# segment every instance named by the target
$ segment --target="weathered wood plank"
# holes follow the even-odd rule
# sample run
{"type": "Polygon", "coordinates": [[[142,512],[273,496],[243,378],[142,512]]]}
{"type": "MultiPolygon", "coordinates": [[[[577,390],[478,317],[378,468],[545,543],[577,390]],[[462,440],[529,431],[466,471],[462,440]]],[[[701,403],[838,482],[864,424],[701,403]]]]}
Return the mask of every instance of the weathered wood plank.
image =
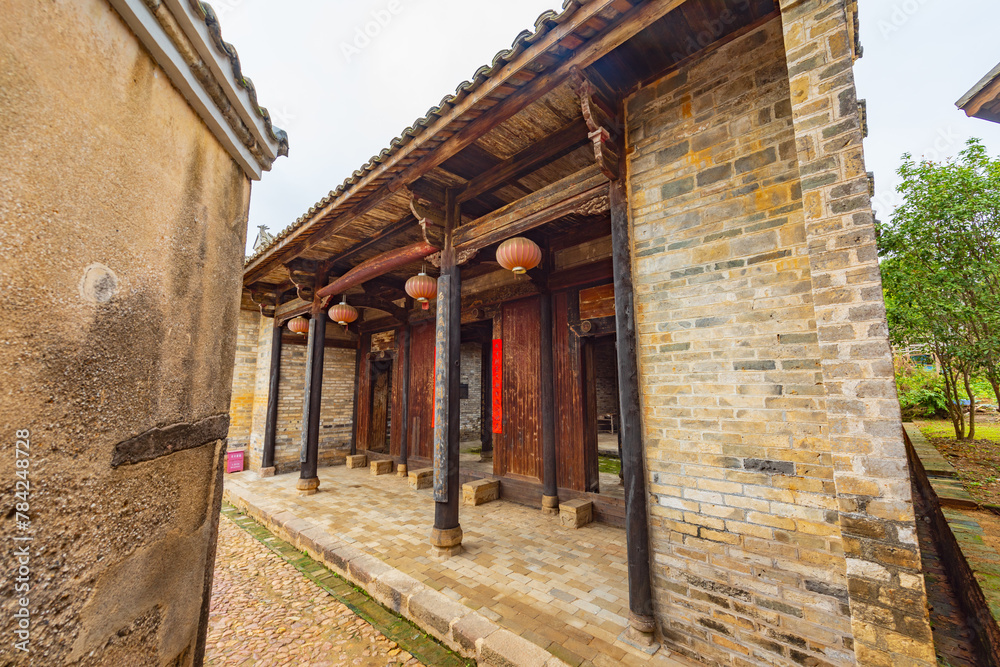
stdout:
{"type": "Polygon", "coordinates": [[[596,166],[589,166],[502,208],[461,227],[455,232],[455,246],[457,250],[482,248],[539,226],[572,212],[585,202],[606,191],[608,180],[596,166]]]}
{"type": "Polygon", "coordinates": [[[581,320],[608,317],[613,317],[615,313],[615,291],[613,283],[606,284],[581,290],[579,294],[579,314],[581,320]]]}

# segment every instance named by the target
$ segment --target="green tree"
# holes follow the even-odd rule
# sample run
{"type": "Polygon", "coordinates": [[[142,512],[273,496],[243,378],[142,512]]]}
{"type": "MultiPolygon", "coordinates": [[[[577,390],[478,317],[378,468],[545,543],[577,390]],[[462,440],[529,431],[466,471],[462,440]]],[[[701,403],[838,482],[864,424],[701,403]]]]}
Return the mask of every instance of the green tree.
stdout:
{"type": "Polygon", "coordinates": [[[878,223],[880,261],[891,335],[896,345],[924,345],[933,351],[943,365],[946,393],[957,438],[975,437],[975,399],[971,386],[973,374],[983,373],[989,380],[1000,404],[1000,195],[1000,160],[991,160],[981,142],[973,138],[956,160],[942,163],[916,162],[907,153],[898,172],[903,180],[897,189],[904,201],[892,214],[890,224],[878,223]],[[960,391],[964,388],[971,403],[967,430],[960,402],[960,391]]]}

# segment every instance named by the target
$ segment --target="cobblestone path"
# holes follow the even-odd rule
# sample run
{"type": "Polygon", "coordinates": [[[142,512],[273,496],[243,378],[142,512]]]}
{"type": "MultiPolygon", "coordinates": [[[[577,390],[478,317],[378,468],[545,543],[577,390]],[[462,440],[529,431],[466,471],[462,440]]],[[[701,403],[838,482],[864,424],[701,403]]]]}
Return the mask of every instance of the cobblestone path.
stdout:
{"type": "Polygon", "coordinates": [[[206,652],[206,665],[272,665],[394,667],[400,665],[463,665],[467,662],[430,639],[406,621],[392,614],[308,557],[278,539],[249,519],[227,506],[221,520],[206,652]]]}

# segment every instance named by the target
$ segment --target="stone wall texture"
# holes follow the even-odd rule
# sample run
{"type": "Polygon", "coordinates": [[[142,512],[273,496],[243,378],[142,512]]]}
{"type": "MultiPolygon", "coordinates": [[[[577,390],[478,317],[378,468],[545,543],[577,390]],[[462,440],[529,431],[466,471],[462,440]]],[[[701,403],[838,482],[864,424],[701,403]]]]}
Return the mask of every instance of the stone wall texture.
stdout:
{"type": "MultiPolygon", "coordinates": [[[[245,176],[106,1],[46,2],[11,0],[0,14],[0,163],[0,311],[0,378],[5,390],[0,406],[0,448],[11,465],[4,487],[13,489],[14,433],[30,430],[30,632],[30,657],[14,653],[9,622],[0,649],[0,664],[62,665],[192,665],[210,589],[238,317],[240,284],[250,186],[245,176]]],[[[0,614],[11,620],[16,596],[0,595],[0,614]]],[[[15,521],[3,521],[0,538],[11,549],[15,521]]]]}
{"type": "Polygon", "coordinates": [[[649,490],[655,605],[665,642],[675,650],[711,664],[921,665],[934,663],[898,409],[894,393],[854,89],[847,9],[843,1],[805,0],[773,20],[632,95],[627,105],[630,195],[642,403],[649,490]]]}

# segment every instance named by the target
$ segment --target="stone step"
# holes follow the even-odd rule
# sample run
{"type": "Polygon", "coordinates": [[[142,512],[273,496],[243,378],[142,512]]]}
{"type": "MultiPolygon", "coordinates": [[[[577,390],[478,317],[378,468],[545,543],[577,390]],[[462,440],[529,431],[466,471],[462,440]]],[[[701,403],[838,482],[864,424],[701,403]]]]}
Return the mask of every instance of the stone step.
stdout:
{"type": "Polygon", "coordinates": [[[370,471],[373,476],[393,473],[394,463],[391,459],[386,459],[384,460],[372,460],[370,463],[370,471]]]}
{"type": "Polygon", "coordinates": [[[593,505],[592,501],[581,498],[572,500],[561,502],[559,507],[560,519],[563,526],[574,528],[579,528],[592,522],[593,518],[593,505]]]}
{"type": "Polygon", "coordinates": [[[487,503],[498,499],[500,488],[498,480],[486,479],[479,479],[462,485],[463,501],[465,505],[475,506],[487,503]]]}
{"type": "Polygon", "coordinates": [[[433,468],[424,468],[422,469],[416,469],[408,472],[408,479],[410,487],[416,490],[432,487],[433,483],[433,468]]]}
{"type": "Polygon", "coordinates": [[[367,465],[367,456],[362,454],[357,455],[348,455],[346,458],[346,466],[350,469],[366,467],[367,465]]]}

